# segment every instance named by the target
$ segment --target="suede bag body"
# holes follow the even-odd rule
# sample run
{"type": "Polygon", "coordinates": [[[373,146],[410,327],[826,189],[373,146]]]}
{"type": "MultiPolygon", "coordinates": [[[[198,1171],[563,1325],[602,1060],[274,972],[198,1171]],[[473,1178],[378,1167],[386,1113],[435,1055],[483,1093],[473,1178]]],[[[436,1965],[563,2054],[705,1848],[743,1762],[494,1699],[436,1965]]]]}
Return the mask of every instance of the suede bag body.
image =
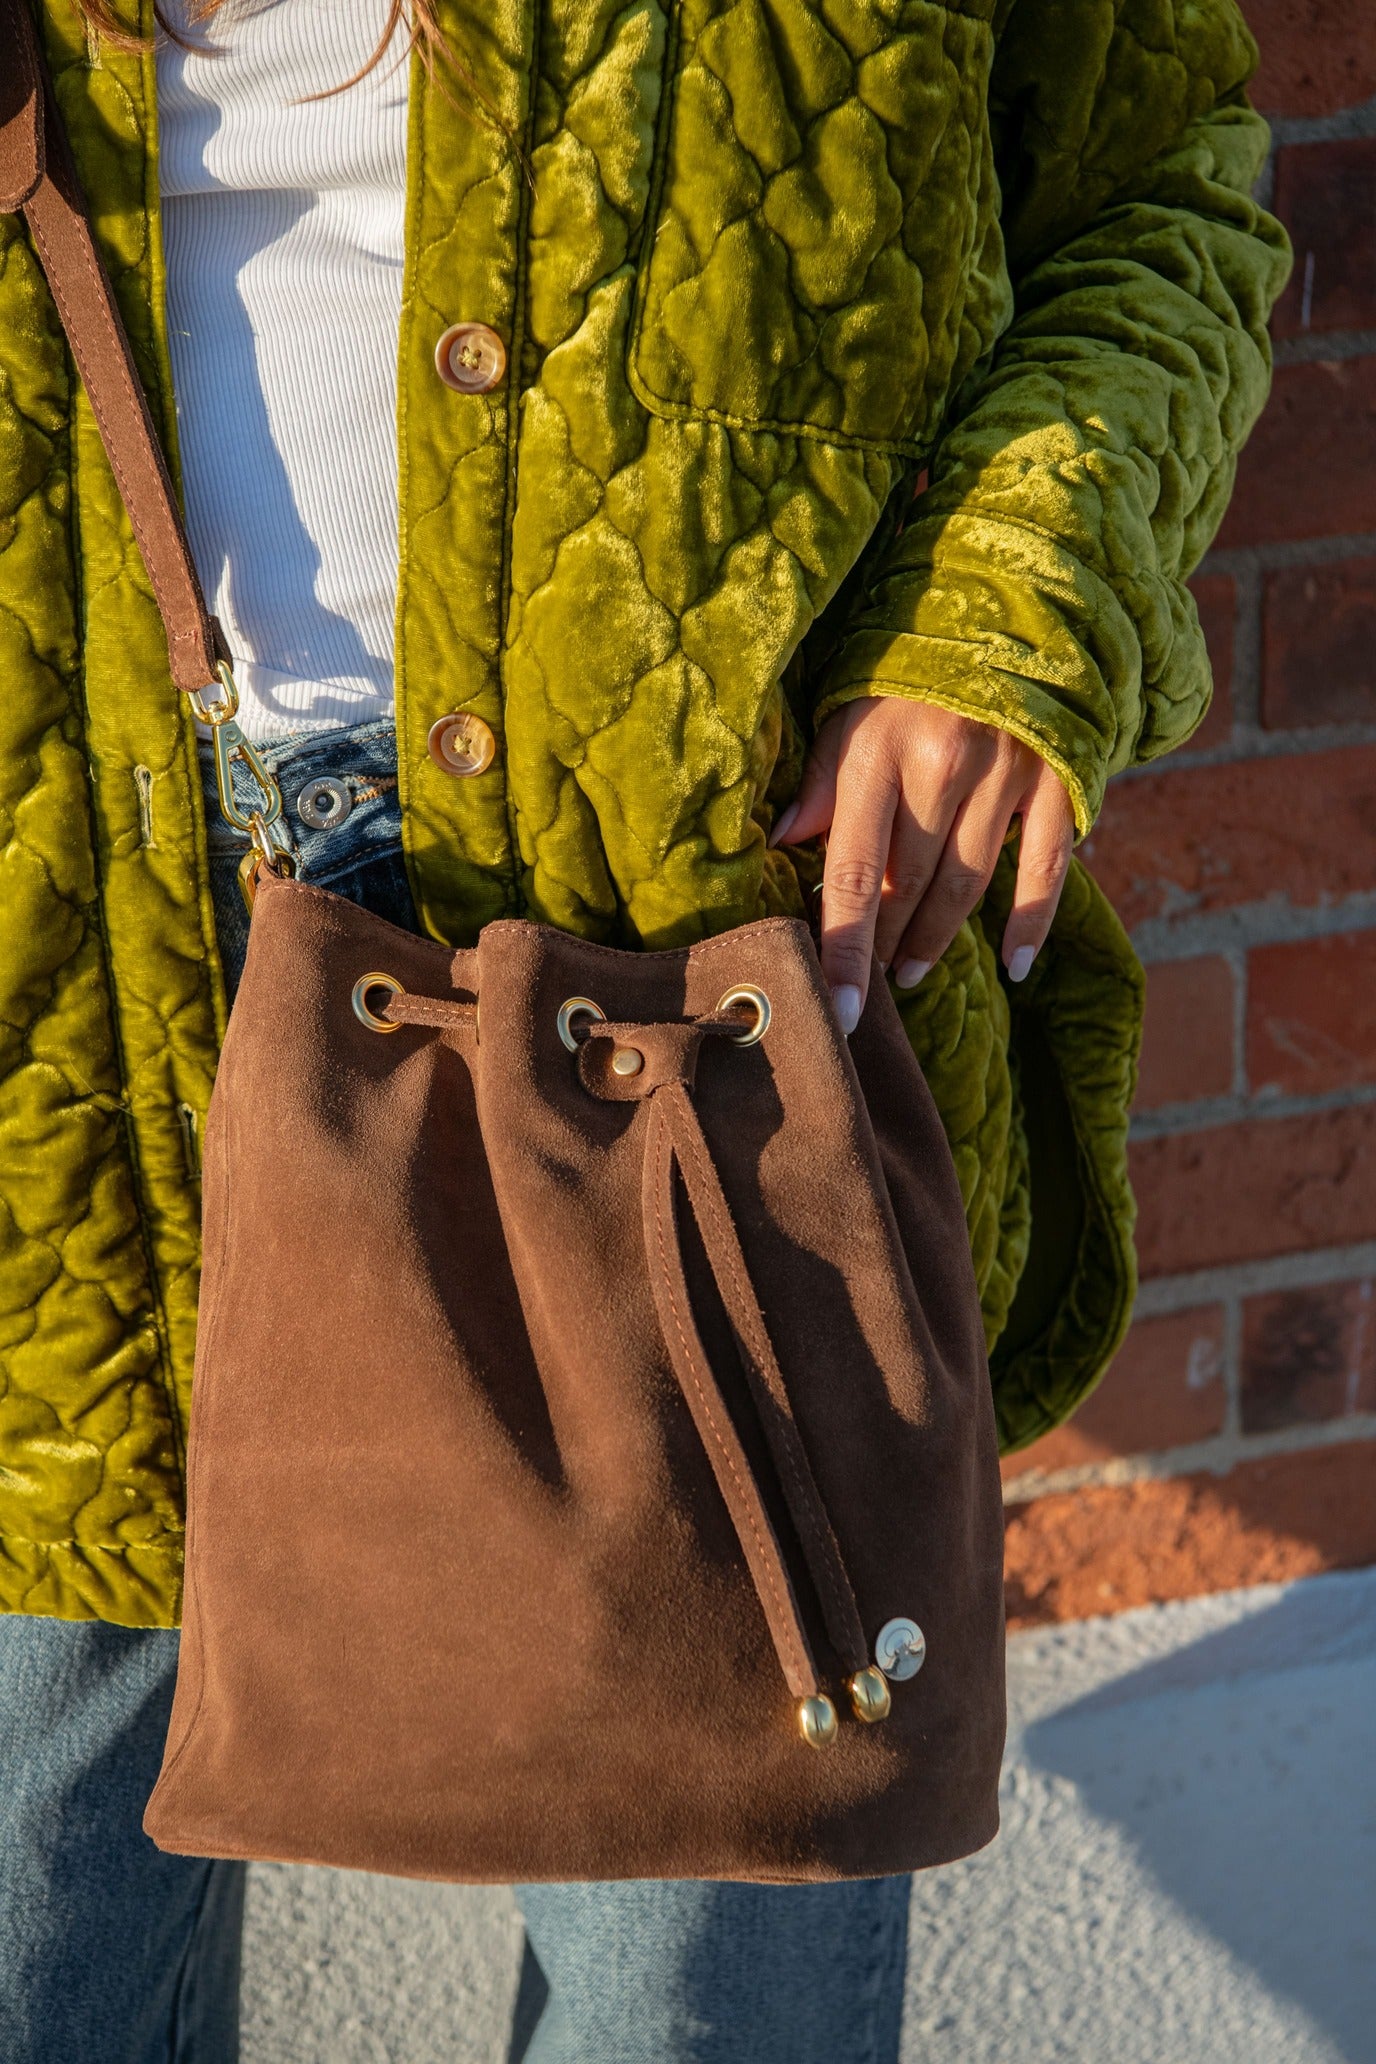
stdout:
{"type": "Polygon", "coordinates": [[[839,1037],[805,924],[768,919],[680,950],[636,955],[518,920],[490,925],[469,951],[406,934],[335,896],[264,872],[207,1130],[202,1312],[190,1446],[186,1624],[166,1760],[144,1824],[164,1850],[299,1861],[458,1881],[695,1877],[804,1881],[899,1872],[956,1859],[993,1837],[1004,1724],[1001,1503],[988,1366],[961,1199],[943,1127],[883,981],[849,1043],[839,1037]],[[794,1430],[867,1645],[895,1615],[920,1623],[928,1657],[876,1725],[851,1714],[816,1542],[807,1540],[774,1405],[746,1378],[772,1346],[794,1430]],[[378,970],[403,985],[400,1027],[382,1037],[350,1007],[356,982],[378,970]],[[768,994],[769,1025],[752,1046],[721,1035],[720,999],[741,982],[768,994]],[[811,1667],[841,1716],[829,1745],[802,1740],[793,1708],[811,1667]],[[558,1035],[559,1005],[581,995],[606,1012],[571,1053],[558,1035]],[[629,1047],[642,1057],[634,1076],[611,1065],[629,1047]]]}

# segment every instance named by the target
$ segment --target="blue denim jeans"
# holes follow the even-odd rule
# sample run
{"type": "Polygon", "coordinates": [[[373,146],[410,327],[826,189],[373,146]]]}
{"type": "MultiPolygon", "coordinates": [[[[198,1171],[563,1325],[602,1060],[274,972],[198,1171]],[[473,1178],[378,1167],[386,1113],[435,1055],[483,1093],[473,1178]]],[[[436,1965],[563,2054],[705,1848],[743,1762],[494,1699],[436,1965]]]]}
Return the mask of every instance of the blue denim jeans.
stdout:
{"type": "MultiPolygon", "coordinates": [[[[175,1671],[176,1634],[0,1618],[0,2064],[232,2064],[236,2056],[244,1866],[162,1856],[141,1832],[141,1813],[159,1767],[175,1671]]],[[[800,1889],[687,1882],[518,1887],[528,1940],[510,2056],[527,2064],[880,2064],[897,2064],[905,1968],[909,1881],[893,1879],[800,1889]]],[[[383,723],[280,741],[266,752],[284,792],[284,823],[301,875],[408,927],[416,924],[401,856],[393,727],[383,723]]],[[[207,794],[217,926],[231,990],[241,973],[248,928],[236,877],[244,843],[220,822],[208,764],[207,794]]]]}
{"type": "MultiPolygon", "coordinates": [[[[284,807],[279,829],[295,860],[298,876],[365,906],[399,926],[417,928],[402,854],[394,726],[387,720],[342,730],[298,734],[258,748],[281,786],[284,807]]],[[[246,850],[246,840],[227,823],[220,811],[209,747],[202,746],[202,766],[217,934],[231,995],[242,974],[250,923],[238,882],[238,866],[246,850]]],[[[245,805],[257,800],[253,790],[240,779],[235,788],[245,805]]]]}
{"type": "Polygon", "coordinates": [[[237,2056],[239,1954],[245,1876],[243,1865],[162,1856],[141,1831],[142,1812],[160,1764],[175,1676],[177,1635],[9,1616],[0,1620],[0,2057],[8,2064],[230,2064],[237,2056]]]}

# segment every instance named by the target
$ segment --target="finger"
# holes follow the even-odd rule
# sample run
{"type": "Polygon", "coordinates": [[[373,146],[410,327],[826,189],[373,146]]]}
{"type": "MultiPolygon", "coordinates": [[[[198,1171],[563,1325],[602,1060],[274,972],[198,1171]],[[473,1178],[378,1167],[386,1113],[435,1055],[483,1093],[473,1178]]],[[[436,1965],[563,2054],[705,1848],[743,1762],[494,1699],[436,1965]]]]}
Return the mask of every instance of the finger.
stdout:
{"type": "Polygon", "coordinates": [[[799,843],[818,836],[831,825],[835,806],[838,764],[846,728],[843,713],[823,725],[807,758],[797,796],[778,818],[767,841],[771,847],[785,842],[799,843]]]}
{"type": "Polygon", "coordinates": [[[887,970],[913,913],[931,884],[958,808],[983,771],[978,743],[965,743],[959,760],[947,755],[910,760],[902,773],[902,789],[896,805],[885,880],[875,930],[875,951],[881,966],[887,970]]]}
{"type": "Polygon", "coordinates": [[[846,741],[839,761],[835,811],[828,843],[823,880],[820,955],[823,974],[830,987],[842,1031],[849,1035],[858,1022],[868,989],[873,951],[874,927],[885,876],[899,787],[898,766],[890,755],[846,741]]]}
{"type": "Polygon", "coordinates": [[[981,784],[957,811],[931,883],[911,917],[895,957],[894,976],[899,988],[914,987],[944,952],[989,885],[1019,795],[1015,783],[1005,780],[981,784]]]}
{"type": "Polygon", "coordinates": [[[1074,816],[1067,791],[1052,769],[1044,766],[1034,787],[1024,802],[1015,894],[1002,945],[1002,958],[1012,981],[1024,980],[1048,935],[1065,882],[1074,844],[1074,816]]]}

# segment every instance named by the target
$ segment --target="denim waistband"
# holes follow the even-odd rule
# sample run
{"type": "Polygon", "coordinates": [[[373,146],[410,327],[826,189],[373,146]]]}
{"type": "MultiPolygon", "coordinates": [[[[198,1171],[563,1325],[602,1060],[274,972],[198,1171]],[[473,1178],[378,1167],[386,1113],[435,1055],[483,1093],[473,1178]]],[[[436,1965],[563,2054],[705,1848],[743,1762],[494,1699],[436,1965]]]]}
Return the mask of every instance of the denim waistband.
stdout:
{"type": "MultiPolygon", "coordinates": [[[[291,733],[255,747],[279,783],[284,803],[280,831],[297,861],[309,867],[311,861],[337,857],[358,804],[384,801],[383,815],[396,815],[396,835],[400,834],[399,811],[396,807],[397,755],[394,722],[385,717],[358,726],[291,733]],[[302,814],[301,801],[315,783],[338,781],[349,798],[347,807],[326,827],[302,814]]],[[[212,742],[202,737],[199,750],[206,799],[208,835],[212,853],[243,853],[245,836],[226,821],[219,808],[212,742]]],[[[255,793],[245,770],[235,762],[235,790],[247,804],[255,793]]],[[[356,841],[362,826],[354,825],[352,839],[356,841]]]]}
{"type": "MultiPolygon", "coordinates": [[[[298,878],[345,896],[406,929],[418,929],[403,860],[394,722],[388,718],[353,727],[298,733],[273,740],[257,749],[280,786],[284,806],[278,830],[294,861],[298,878]]],[[[236,989],[248,944],[248,920],[238,881],[238,866],[248,847],[247,837],[227,822],[220,811],[211,743],[202,739],[200,749],[217,932],[230,992],[236,989]]],[[[246,808],[256,797],[246,772],[236,764],[236,794],[246,808]]]]}

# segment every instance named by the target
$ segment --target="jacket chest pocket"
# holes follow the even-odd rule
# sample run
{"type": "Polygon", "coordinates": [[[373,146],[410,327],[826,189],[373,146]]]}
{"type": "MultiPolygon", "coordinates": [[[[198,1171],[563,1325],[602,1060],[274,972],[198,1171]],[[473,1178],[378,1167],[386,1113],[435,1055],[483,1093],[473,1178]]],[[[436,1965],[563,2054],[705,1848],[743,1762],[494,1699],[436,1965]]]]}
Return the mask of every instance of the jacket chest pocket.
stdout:
{"type": "Polygon", "coordinates": [[[641,258],[628,372],[639,399],[655,413],[903,452],[918,450],[944,395],[980,222],[993,205],[985,110],[992,33],[977,0],[965,12],[927,0],[681,0],[673,24],[648,235],[641,258]]]}

